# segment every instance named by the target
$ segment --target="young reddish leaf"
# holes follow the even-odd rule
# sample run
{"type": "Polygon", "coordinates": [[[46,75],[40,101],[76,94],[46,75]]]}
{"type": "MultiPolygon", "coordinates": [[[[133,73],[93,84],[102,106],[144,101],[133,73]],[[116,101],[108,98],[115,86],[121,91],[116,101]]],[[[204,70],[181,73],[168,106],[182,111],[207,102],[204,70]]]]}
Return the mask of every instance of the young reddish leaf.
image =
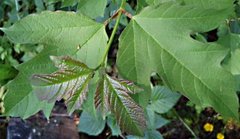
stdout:
{"type": "Polygon", "coordinates": [[[34,91],[41,100],[47,100],[50,102],[54,102],[57,100],[61,100],[62,98],[66,99],[68,108],[68,112],[71,113],[76,109],[80,109],[81,105],[86,98],[86,94],[88,90],[88,83],[90,80],[93,74],[93,70],[89,69],[86,65],[78,61],[74,60],[69,57],[64,57],[62,58],[54,58],[55,65],[57,65],[60,69],[57,71],[51,74],[41,74],[33,75],[33,79],[34,91]]]}
{"type": "Polygon", "coordinates": [[[108,76],[106,76],[100,80],[98,89],[97,90],[95,100],[96,107],[102,112],[103,112],[103,116],[109,110],[116,116],[117,122],[121,128],[122,131],[131,134],[142,136],[143,132],[146,127],[146,122],[143,109],[137,104],[134,101],[134,100],[128,95],[133,93],[125,82],[118,81],[108,76]]]}

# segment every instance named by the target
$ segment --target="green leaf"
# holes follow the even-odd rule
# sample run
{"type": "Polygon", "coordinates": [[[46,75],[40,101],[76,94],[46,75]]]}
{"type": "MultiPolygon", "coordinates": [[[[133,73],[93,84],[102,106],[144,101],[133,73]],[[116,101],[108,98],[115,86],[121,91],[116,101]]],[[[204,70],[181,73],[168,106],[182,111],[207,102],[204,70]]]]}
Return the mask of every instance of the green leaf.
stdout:
{"type": "Polygon", "coordinates": [[[223,66],[227,69],[234,75],[240,75],[240,61],[239,63],[240,57],[240,49],[239,49],[235,50],[235,51],[231,53],[231,56],[229,60],[225,63],[224,64],[223,66]]]}
{"type": "Polygon", "coordinates": [[[141,91],[135,94],[131,95],[131,96],[140,106],[144,108],[148,106],[150,98],[151,98],[151,88],[145,88],[145,90],[143,91],[141,91]]]}
{"type": "Polygon", "coordinates": [[[120,38],[120,46],[117,58],[117,66],[122,76],[139,84],[145,86],[150,86],[150,77],[153,72],[155,72],[159,74],[164,82],[166,84],[172,89],[180,92],[196,104],[203,106],[211,106],[226,118],[233,118],[238,119],[238,99],[235,92],[236,90],[235,81],[233,75],[220,66],[221,62],[228,53],[228,49],[220,46],[214,43],[204,43],[193,39],[189,36],[194,32],[206,32],[218,27],[221,22],[224,21],[231,12],[231,10],[227,9],[219,10],[196,8],[168,3],[166,3],[155,8],[151,7],[145,8],[140,14],[133,17],[131,22],[122,34],[120,38]]]}
{"type": "Polygon", "coordinates": [[[146,130],[144,139],[163,139],[163,138],[159,131],[154,130],[150,131],[152,130],[148,131],[147,132],[146,130]]]}
{"type": "Polygon", "coordinates": [[[175,2],[178,0],[146,0],[146,2],[150,5],[154,5],[154,6],[158,5],[162,3],[169,2],[175,2]]]}
{"type": "MultiPolygon", "coordinates": [[[[27,97],[30,97],[29,100],[37,98],[35,95],[29,95],[32,93],[32,89],[31,84],[29,79],[33,74],[44,73],[53,73],[56,69],[53,65],[49,57],[52,55],[58,56],[67,55],[75,56],[75,57],[89,66],[89,67],[94,68],[98,66],[101,63],[105,49],[107,38],[104,25],[95,22],[81,15],[78,15],[72,12],[59,12],[43,12],[40,14],[34,14],[26,17],[19,21],[9,28],[1,28],[7,35],[10,39],[16,43],[41,43],[45,45],[45,49],[39,54],[35,57],[29,61],[17,67],[17,70],[19,70],[19,74],[13,81],[8,84],[8,92],[4,100],[4,104],[6,115],[15,116],[20,116],[24,115],[17,113],[20,108],[22,112],[26,111],[26,105],[28,105],[27,97]],[[98,53],[96,54],[96,50],[98,53]]],[[[40,110],[46,108],[41,106],[39,101],[31,101],[32,105],[38,105],[40,110]]],[[[32,114],[37,111],[33,109],[32,114]]]]}
{"type": "MultiPolygon", "coordinates": [[[[20,117],[24,119],[25,119],[33,115],[38,112],[38,111],[43,110],[44,113],[47,118],[49,117],[52,109],[54,105],[54,103],[48,103],[45,101],[39,101],[39,100],[34,93],[30,93],[26,95],[16,104],[13,102],[7,102],[9,101],[8,94],[5,96],[4,101],[5,114],[3,115],[11,116],[20,117]],[[9,108],[12,104],[13,106],[10,110],[9,108]]],[[[16,97],[18,97],[17,94],[16,97]]],[[[10,99],[12,99],[11,97],[10,99]]]]}
{"type": "MultiPolygon", "coordinates": [[[[142,136],[146,125],[144,114],[144,113],[141,107],[133,101],[133,99],[128,95],[132,93],[130,89],[126,84],[111,78],[108,76],[104,76],[102,81],[105,96],[104,97],[105,100],[101,99],[104,104],[106,99],[107,103],[108,102],[106,107],[110,107],[106,109],[109,109],[115,116],[118,124],[121,128],[122,132],[128,132],[126,133],[142,136]]],[[[96,99],[94,100],[98,100],[100,99],[96,99]]]]}
{"type": "Polygon", "coordinates": [[[204,9],[223,9],[228,8],[232,10],[232,13],[234,9],[233,6],[234,1],[228,0],[196,0],[198,1],[194,0],[145,0],[148,5],[158,6],[156,5],[162,4],[168,2],[178,3],[179,4],[186,5],[194,7],[196,7],[204,9]]]}
{"type": "Polygon", "coordinates": [[[240,34],[240,21],[236,20],[234,21],[230,21],[229,23],[230,29],[232,33],[240,34]]]}
{"type": "Polygon", "coordinates": [[[100,115],[102,114],[97,111],[96,111],[94,103],[94,98],[96,90],[98,84],[99,76],[97,71],[94,76],[91,80],[88,85],[88,89],[87,98],[84,102],[82,106],[83,110],[82,114],[80,118],[80,123],[78,127],[79,131],[86,133],[90,135],[96,135],[100,134],[103,130],[106,122],[105,117],[103,117],[100,115]],[[88,124],[91,123],[93,124],[88,124]]]}
{"type": "Polygon", "coordinates": [[[169,111],[176,103],[180,97],[181,96],[177,93],[173,92],[167,88],[165,87],[157,86],[153,88],[151,99],[151,103],[149,107],[153,110],[158,113],[165,113],[169,111]]]}
{"type": "Polygon", "coordinates": [[[127,139],[163,139],[162,135],[158,132],[160,131],[152,130],[147,130],[146,132],[145,130],[145,134],[144,137],[141,137],[130,135],[127,136],[127,139]]]}
{"type": "Polygon", "coordinates": [[[238,75],[236,76],[237,86],[237,90],[240,91],[240,75],[238,75]]]}
{"type": "MultiPolygon", "coordinates": [[[[96,71],[93,77],[90,81],[88,85],[88,90],[86,102],[85,100],[82,106],[83,111],[84,111],[90,114],[95,115],[97,112],[95,106],[94,100],[95,94],[97,87],[99,79],[98,71],[97,73],[96,71]]],[[[105,119],[105,117],[102,118],[105,119]]],[[[102,113],[97,113],[100,114],[102,113]]]]}
{"type": "Polygon", "coordinates": [[[136,12],[140,12],[143,8],[147,6],[146,0],[137,0],[136,12]]]}
{"type": "Polygon", "coordinates": [[[160,115],[154,112],[154,110],[150,107],[149,106],[146,108],[147,126],[149,130],[155,130],[159,128],[160,128],[168,123],[169,123],[169,121],[165,119],[160,115]]]}
{"type": "Polygon", "coordinates": [[[89,69],[87,66],[80,62],[72,59],[69,57],[58,58],[54,57],[53,60],[59,69],[55,72],[51,74],[37,74],[33,76],[33,83],[34,87],[33,88],[33,92],[36,93],[40,100],[48,100],[48,102],[55,102],[56,100],[60,101],[62,98],[66,99],[67,104],[68,112],[71,113],[76,109],[80,109],[83,102],[86,98],[87,93],[88,89],[88,84],[93,74],[93,70],[89,69]]]}
{"type": "Polygon", "coordinates": [[[106,7],[107,3],[107,0],[80,0],[80,2],[78,4],[78,11],[83,14],[90,17],[90,18],[95,19],[95,18],[100,16],[104,16],[104,11],[106,7]]]}
{"type": "Polygon", "coordinates": [[[9,65],[4,64],[0,64],[0,86],[5,84],[8,80],[13,79],[17,74],[18,73],[16,69],[15,69],[9,65]]]}
{"type": "Polygon", "coordinates": [[[233,6],[234,0],[196,0],[198,1],[194,0],[182,0],[182,2],[186,5],[190,5],[196,7],[197,7],[205,9],[218,9],[231,8],[233,11],[233,6]]]}
{"type": "MultiPolygon", "coordinates": [[[[47,119],[48,120],[49,120],[52,110],[54,106],[55,102],[53,103],[47,103],[44,101],[42,101],[43,104],[42,109],[44,114],[47,119]]],[[[30,116],[25,117],[27,118],[30,116]]]]}
{"type": "Polygon", "coordinates": [[[79,0],[62,0],[62,6],[61,4],[62,7],[73,6],[77,4],[79,0]]]}
{"type": "Polygon", "coordinates": [[[46,46],[69,47],[68,51],[72,51],[70,54],[81,61],[86,64],[91,68],[96,68],[102,61],[105,50],[106,44],[108,39],[106,34],[104,24],[99,24],[91,20],[80,14],[77,14],[73,12],[65,12],[61,11],[53,12],[47,11],[40,14],[34,14],[30,15],[16,23],[9,28],[1,28],[7,35],[9,39],[16,43],[23,43],[21,44],[30,43],[38,43],[43,44],[46,46]],[[96,55],[96,51],[98,52],[96,55]]]}
{"type": "Polygon", "coordinates": [[[113,136],[117,136],[121,135],[121,130],[118,124],[117,125],[116,117],[115,119],[114,115],[109,115],[107,118],[107,124],[110,128],[111,129],[111,133],[113,136]]]}
{"type": "MultiPolygon", "coordinates": [[[[37,99],[36,95],[32,93],[32,90],[31,85],[29,79],[34,72],[39,72],[37,73],[52,71],[54,70],[54,67],[50,61],[50,59],[48,63],[48,58],[46,54],[51,54],[51,52],[56,52],[56,48],[52,50],[53,47],[49,47],[50,49],[46,49],[41,53],[33,59],[17,67],[19,71],[19,73],[14,80],[13,80],[7,84],[8,91],[5,97],[4,102],[5,111],[5,115],[12,116],[27,118],[27,117],[32,115],[42,109],[46,107],[43,107],[42,103],[47,103],[45,102],[41,102],[37,99]],[[31,107],[33,106],[37,106],[35,108],[31,107]],[[33,108],[31,109],[28,108],[33,108]]],[[[67,50],[63,49],[59,49],[57,51],[62,52],[60,51],[64,52],[67,50]]]]}
{"type": "Polygon", "coordinates": [[[229,53],[228,57],[225,58],[223,63],[223,67],[228,70],[234,75],[239,75],[240,73],[240,61],[239,63],[240,55],[240,40],[239,42],[240,37],[239,35],[231,33],[228,32],[226,35],[220,37],[220,40],[219,38],[218,43],[224,46],[230,50],[229,53]]]}
{"type": "Polygon", "coordinates": [[[78,126],[79,131],[82,132],[86,133],[90,135],[94,135],[95,136],[100,134],[103,130],[105,126],[105,120],[103,120],[102,116],[100,114],[94,115],[88,113],[84,111],[83,111],[80,117],[80,124],[78,126]]]}
{"type": "Polygon", "coordinates": [[[44,4],[42,0],[34,0],[34,2],[37,8],[36,7],[37,11],[41,11],[45,10],[44,4]]]}
{"type": "Polygon", "coordinates": [[[240,45],[239,38],[240,40],[240,35],[232,33],[226,32],[226,34],[222,35],[217,42],[218,43],[224,46],[230,50],[230,52],[234,52],[236,49],[240,49],[240,45]]]}

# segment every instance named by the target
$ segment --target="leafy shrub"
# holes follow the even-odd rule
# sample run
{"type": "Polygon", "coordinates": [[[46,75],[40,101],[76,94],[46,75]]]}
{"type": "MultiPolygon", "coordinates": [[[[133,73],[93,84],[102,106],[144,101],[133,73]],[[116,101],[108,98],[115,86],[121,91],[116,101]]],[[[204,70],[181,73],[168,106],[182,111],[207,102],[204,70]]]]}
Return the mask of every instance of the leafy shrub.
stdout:
{"type": "Polygon", "coordinates": [[[238,60],[240,56],[239,45],[238,2],[229,0],[207,0],[203,1],[185,0],[138,0],[135,9],[131,9],[131,1],[119,0],[100,0],[96,1],[90,0],[71,1],[59,0],[52,0],[47,2],[35,3],[39,8],[36,13],[21,19],[9,27],[0,28],[11,41],[17,44],[39,44],[44,46],[43,50],[33,58],[16,67],[19,73],[12,81],[7,84],[8,92],[4,99],[5,115],[27,118],[42,109],[48,117],[53,106],[54,102],[63,99],[65,100],[69,114],[78,109],[82,109],[81,121],[87,122],[80,125],[79,129],[92,135],[101,133],[106,122],[114,135],[120,135],[123,131],[131,135],[127,138],[135,138],[135,135],[147,138],[161,138],[161,134],[154,130],[167,123],[159,114],[164,113],[171,109],[178,99],[180,95],[169,90],[175,90],[187,97],[194,103],[202,107],[212,107],[225,118],[239,119],[238,111],[239,105],[236,91],[238,91],[240,69],[238,60]],[[125,27],[119,38],[119,48],[116,63],[119,74],[118,78],[111,77],[105,71],[108,64],[108,54],[114,40],[115,35],[125,27]],[[209,43],[207,32],[217,30],[219,39],[209,43]],[[152,75],[161,77],[158,86],[154,87],[150,79],[152,75]],[[50,5],[58,2],[59,6],[50,8],[44,4],[50,5]],[[106,32],[107,25],[112,32],[109,38],[106,32]],[[46,9],[54,10],[39,12],[46,9]],[[57,8],[62,11],[53,11],[57,8]],[[87,123],[94,121],[92,125],[87,123]]]}

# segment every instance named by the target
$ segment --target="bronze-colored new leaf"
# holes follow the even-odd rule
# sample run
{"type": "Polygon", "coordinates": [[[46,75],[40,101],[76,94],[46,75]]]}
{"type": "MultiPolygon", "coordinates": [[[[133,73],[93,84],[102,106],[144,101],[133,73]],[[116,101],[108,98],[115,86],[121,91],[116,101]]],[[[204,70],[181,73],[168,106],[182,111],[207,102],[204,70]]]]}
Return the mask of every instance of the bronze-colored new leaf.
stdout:
{"type": "Polygon", "coordinates": [[[117,122],[121,128],[122,131],[131,134],[142,136],[146,125],[143,109],[137,104],[134,101],[134,100],[128,95],[133,93],[130,89],[128,85],[129,84],[123,83],[125,82],[118,81],[108,76],[104,76],[99,82],[95,97],[95,105],[97,109],[98,110],[105,116],[106,114],[109,110],[114,114],[117,120],[117,122]]]}
{"type": "Polygon", "coordinates": [[[95,95],[94,100],[95,106],[98,111],[99,111],[102,115],[104,119],[109,111],[110,111],[109,108],[108,96],[109,92],[106,81],[104,78],[104,77],[99,80],[95,95]]]}
{"type": "Polygon", "coordinates": [[[44,100],[48,100],[49,102],[53,102],[57,100],[61,100],[62,98],[66,99],[69,114],[70,113],[71,113],[76,109],[81,107],[81,105],[86,98],[86,94],[88,90],[88,83],[92,76],[93,72],[91,69],[90,69],[84,64],[78,61],[74,60],[69,57],[57,58],[59,57],[51,57],[51,58],[55,64],[59,69],[59,70],[51,74],[44,74],[34,75],[33,78],[34,91],[37,95],[39,99],[44,100]]]}

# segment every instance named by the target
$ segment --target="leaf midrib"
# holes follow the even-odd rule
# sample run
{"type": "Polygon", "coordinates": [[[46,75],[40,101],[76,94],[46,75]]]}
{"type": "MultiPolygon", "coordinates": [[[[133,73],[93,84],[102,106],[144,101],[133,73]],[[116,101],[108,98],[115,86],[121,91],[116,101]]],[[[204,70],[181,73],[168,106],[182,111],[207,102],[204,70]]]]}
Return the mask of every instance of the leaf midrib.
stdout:
{"type": "Polygon", "coordinates": [[[80,27],[80,29],[82,28],[86,28],[90,27],[95,26],[97,27],[101,25],[102,24],[96,24],[94,25],[93,23],[93,25],[77,26],[70,26],[66,27],[66,26],[60,28],[60,27],[55,28],[57,27],[48,28],[40,29],[39,28],[35,29],[28,29],[30,28],[26,29],[27,28],[14,29],[12,29],[16,27],[14,26],[8,29],[2,28],[0,28],[0,30],[4,30],[2,31],[7,30],[9,32],[34,32],[32,31],[37,32],[45,32],[51,30],[49,31],[56,30],[63,30],[67,29],[65,30],[75,29],[76,27],[77,31],[80,27]]]}
{"type": "Polygon", "coordinates": [[[74,112],[73,108],[74,110],[74,106],[78,103],[77,102],[83,93],[86,93],[84,91],[86,90],[83,90],[87,88],[85,87],[87,87],[90,80],[92,76],[92,74],[90,73],[85,80],[82,86],[77,90],[76,91],[72,97],[69,101],[69,104],[71,102],[72,103],[73,102],[72,106],[69,111],[72,113],[73,110],[74,112]]]}
{"type": "MultiPolygon", "coordinates": [[[[141,133],[141,129],[139,129],[138,125],[137,127],[138,124],[134,121],[129,113],[131,113],[129,111],[122,102],[122,101],[117,92],[112,85],[110,79],[109,81],[108,76],[106,79],[108,83],[111,88],[111,89],[110,93],[114,93],[117,97],[118,101],[120,101],[123,109],[125,109],[126,113],[127,111],[128,116],[134,124],[135,128],[138,129],[138,132],[141,133]]],[[[111,98],[110,96],[109,99],[111,98]]],[[[125,130],[124,128],[123,130],[125,130]]],[[[122,116],[121,117],[122,119],[122,116]]]]}

